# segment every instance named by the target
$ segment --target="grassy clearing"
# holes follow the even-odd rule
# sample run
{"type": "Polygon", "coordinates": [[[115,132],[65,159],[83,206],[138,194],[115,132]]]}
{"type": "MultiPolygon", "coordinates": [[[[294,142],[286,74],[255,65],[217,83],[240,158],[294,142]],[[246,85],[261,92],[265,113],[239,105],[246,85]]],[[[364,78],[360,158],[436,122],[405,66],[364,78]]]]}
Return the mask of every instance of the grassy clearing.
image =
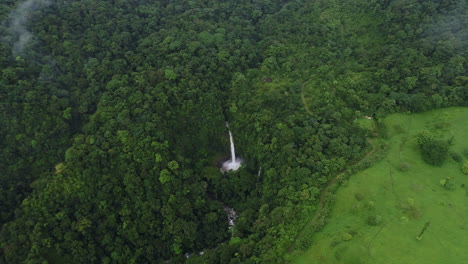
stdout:
{"type": "Polygon", "coordinates": [[[312,247],[296,261],[300,263],[464,263],[468,256],[468,176],[461,172],[462,163],[468,159],[463,154],[463,150],[468,147],[466,136],[468,129],[468,108],[449,108],[418,114],[397,114],[389,116],[385,121],[388,132],[389,151],[386,157],[370,168],[351,176],[348,182],[339,188],[329,222],[322,231],[312,236],[312,247]],[[456,162],[449,155],[442,167],[436,167],[426,164],[422,159],[416,140],[417,133],[425,129],[429,130],[440,138],[454,140],[449,151],[455,151],[463,156],[463,162],[456,162]],[[449,178],[454,190],[449,190],[443,187],[440,182],[449,178]],[[427,224],[429,223],[420,240],[416,239],[427,224]]]}

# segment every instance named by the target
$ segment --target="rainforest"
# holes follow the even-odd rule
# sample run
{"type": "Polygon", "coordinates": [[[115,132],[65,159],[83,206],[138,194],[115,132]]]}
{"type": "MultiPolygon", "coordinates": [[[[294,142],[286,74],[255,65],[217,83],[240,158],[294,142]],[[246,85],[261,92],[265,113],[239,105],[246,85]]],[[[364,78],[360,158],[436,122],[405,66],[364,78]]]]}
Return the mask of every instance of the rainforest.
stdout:
{"type": "Polygon", "coordinates": [[[342,263],[462,263],[467,257],[468,200],[468,3],[464,0],[61,0],[1,0],[0,13],[0,263],[54,264],[61,263],[342,263]]]}

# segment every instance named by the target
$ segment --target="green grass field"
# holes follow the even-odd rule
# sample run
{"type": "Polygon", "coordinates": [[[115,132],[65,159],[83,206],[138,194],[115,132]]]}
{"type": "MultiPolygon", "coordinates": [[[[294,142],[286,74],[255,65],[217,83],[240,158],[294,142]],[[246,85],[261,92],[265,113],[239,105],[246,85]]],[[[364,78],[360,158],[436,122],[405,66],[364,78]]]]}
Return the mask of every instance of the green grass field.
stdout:
{"type": "Polygon", "coordinates": [[[419,263],[448,264],[468,263],[468,175],[463,174],[461,170],[462,163],[468,159],[463,154],[463,150],[468,147],[468,108],[450,108],[415,114],[395,114],[388,117],[385,121],[388,133],[388,153],[385,158],[370,168],[351,176],[348,181],[339,187],[328,224],[312,238],[312,246],[298,259],[296,263],[342,263],[415,264],[419,263]],[[416,140],[417,133],[425,129],[429,130],[442,139],[454,139],[449,151],[455,151],[463,156],[463,162],[455,162],[449,155],[441,167],[437,167],[426,164],[422,159],[416,140]],[[454,190],[445,189],[440,182],[448,177],[453,184],[454,190]],[[420,240],[416,239],[428,222],[429,224],[420,240]],[[407,170],[401,169],[402,163],[407,170]]]}

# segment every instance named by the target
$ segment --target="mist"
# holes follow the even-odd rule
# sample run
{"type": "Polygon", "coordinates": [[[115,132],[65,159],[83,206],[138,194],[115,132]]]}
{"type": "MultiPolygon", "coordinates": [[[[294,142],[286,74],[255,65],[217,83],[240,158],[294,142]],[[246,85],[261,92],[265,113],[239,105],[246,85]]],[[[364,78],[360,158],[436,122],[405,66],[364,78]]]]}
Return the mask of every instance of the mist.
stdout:
{"type": "Polygon", "coordinates": [[[4,39],[12,45],[12,52],[15,56],[23,54],[29,42],[34,39],[34,35],[28,30],[29,23],[35,11],[39,10],[48,6],[51,4],[51,0],[27,0],[20,3],[10,14],[6,21],[5,20],[8,30],[8,36],[4,39]]]}
{"type": "Polygon", "coordinates": [[[425,34],[434,44],[444,41],[457,51],[466,51],[468,36],[467,25],[468,27],[467,14],[468,16],[467,2],[464,0],[460,0],[453,3],[453,9],[443,14],[438,15],[434,17],[433,23],[426,29],[425,34]]]}

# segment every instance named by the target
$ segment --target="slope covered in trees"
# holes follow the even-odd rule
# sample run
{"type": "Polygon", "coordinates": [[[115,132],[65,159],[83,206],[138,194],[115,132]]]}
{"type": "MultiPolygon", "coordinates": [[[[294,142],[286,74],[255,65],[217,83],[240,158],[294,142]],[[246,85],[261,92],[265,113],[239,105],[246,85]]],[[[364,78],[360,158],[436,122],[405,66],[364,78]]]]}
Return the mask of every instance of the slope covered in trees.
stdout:
{"type": "Polygon", "coordinates": [[[468,97],[467,50],[467,7],[465,1],[382,1],[151,1],[143,0],[121,1],[19,1],[7,0],[0,4],[1,31],[0,56],[0,165],[3,173],[0,177],[0,263],[62,263],[156,263],[164,261],[198,263],[275,263],[290,259],[287,253],[298,232],[315,210],[320,192],[331,178],[342,170],[366,149],[365,130],[354,121],[368,114],[379,120],[388,113],[403,111],[419,111],[451,105],[466,105],[468,97]],[[215,165],[218,158],[229,153],[229,141],[224,124],[228,120],[240,154],[246,162],[240,170],[222,175],[215,165]],[[239,214],[236,226],[229,231],[223,205],[234,207],[239,214]],[[20,11],[28,13],[26,21],[14,22],[20,11]],[[19,44],[25,31],[31,33],[29,41],[19,44]],[[26,10],[24,3],[37,3],[26,10]],[[187,260],[184,253],[196,253],[187,260]]]}

